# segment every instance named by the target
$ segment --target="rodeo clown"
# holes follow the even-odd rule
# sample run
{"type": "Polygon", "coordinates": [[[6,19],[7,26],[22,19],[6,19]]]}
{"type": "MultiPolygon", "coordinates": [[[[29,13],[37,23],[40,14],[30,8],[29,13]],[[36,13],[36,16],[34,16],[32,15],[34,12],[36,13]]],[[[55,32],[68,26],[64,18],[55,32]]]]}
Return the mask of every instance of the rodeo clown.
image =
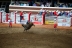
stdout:
{"type": "Polygon", "coordinates": [[[54,29],[57,30],[57,19],[55,19],[54,25],[54,29]]]}
{"type": "Polygon", "coordinates": [[[9,23],[9,27],[12,27],[12,21],[11,17],[8,21],[9,23]]]}

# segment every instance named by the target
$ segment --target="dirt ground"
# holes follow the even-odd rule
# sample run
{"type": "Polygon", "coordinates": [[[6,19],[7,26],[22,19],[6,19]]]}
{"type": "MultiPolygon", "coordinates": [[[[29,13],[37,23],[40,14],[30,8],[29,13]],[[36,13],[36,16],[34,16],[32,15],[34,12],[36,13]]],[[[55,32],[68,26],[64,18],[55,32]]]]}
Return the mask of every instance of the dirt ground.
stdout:
{"type": "Polygon", "coordinates": [[[1,24],[0,22],[0,48],[72,48],[72,27],[57,27],[59,28],[55,31],[53,28],[53,25],[37,25],[34,27],[33,27],[29,30],[27,32],[23,31],[23,26],[22,28],[20,24],[13,24],[13,28],[10,28],[9,29],[8,24],[1,24]]]}

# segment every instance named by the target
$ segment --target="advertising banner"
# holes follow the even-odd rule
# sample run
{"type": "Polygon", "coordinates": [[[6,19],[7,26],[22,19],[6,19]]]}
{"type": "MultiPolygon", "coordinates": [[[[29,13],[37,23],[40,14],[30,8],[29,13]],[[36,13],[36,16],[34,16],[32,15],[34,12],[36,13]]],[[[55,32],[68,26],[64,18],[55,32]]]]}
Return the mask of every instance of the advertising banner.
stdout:
{"type": "Polygon", "coordinates": [[[56,22],[57,17],[55,16],[46,16],[45,19],[45,24],[54,24],[55,20],[56,22]]]}
{"type": "Polygon", "coordinates": [[[31,21],[35,24],[40,24],[41,26],[42,22],[42,16],[36,15],[31,15],[30,17],[30,21],[31,21]]]}
{"type": "Polygon", "coordinates": [[[2,22],[5,23],[6,21],[6,12],[2,12],[2,22]]]}
{"type": "Polygon", "coordinates": [[[11,12],[10,17],[12,21],[12,23],[15,23],[15,13],[13,12],[11,12]]]}
{"type": "Polygon", "coordinates": [[[58,26],[69,26],[70,28],[71,24],[71,18],[69,17],[59,16],[58,19],[58,26]]]}
{"type": "Polygon", "coordinates": [[[18,12],[16,15],[16,22],[17,24],[20,23],[20,14],[18,12]]]}

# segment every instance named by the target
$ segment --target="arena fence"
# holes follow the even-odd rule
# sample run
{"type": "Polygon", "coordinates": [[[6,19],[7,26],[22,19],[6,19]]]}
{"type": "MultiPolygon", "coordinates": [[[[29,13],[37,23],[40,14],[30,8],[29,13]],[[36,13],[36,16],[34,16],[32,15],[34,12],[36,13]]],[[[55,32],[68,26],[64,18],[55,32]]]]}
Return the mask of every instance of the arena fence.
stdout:
{"type": "Polygon", "coordinates": [[[58,26],[71,26],[72,25],[71,21],[72,23],[72,17],[70,17],[60,16],[57,18],[58,26]]]}
{"type": "Polygon", "coordinates": [[[38,25],[49,24],[53,24],[57,22],[58,26],[69,26],[69,28],[72,24],[72,17],[62,16],[57,16],[59,17],[55,16],[45,16],[45,13],[43,13],[42,15],[34,14],[30,13],[32,12],[26,13],[23,14],[23,18],[20,23],[20,17],[19,13],[13,12],[10,13],[0,12],[0,23],[10,23],[7,21],[11,18],[12,19],[12,23],[19,24],[26,24],[27,20],[31,21],[35,24],[38,25]]]}
{"type": "Polygon", "coordinates": [[[40,24],[40,25],[44,24],[44,22],[45,18],[44,20],[45,13],[44,13],[41,15],[35,15],[34,13],[34,16],[31,12],[27,13],[25,13],[23,14],[23,18],[20,23],[20,17],[19,13],[13,12],[10,13],[0,12],[0,22],[3,23],[10,23],[8,22],[11,18],[12,22],[13,23],[18,24],[22,23],[20,24],[26,24],[26,23],[28,20],[33,22],[35,24],[40,24]]]}

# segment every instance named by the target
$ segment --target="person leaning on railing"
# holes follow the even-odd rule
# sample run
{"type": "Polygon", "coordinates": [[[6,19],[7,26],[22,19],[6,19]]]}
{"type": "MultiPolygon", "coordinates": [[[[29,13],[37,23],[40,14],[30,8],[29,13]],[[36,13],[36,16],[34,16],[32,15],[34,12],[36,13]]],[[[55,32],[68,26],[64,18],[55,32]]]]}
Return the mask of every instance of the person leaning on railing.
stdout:
{"type": "Polygon", "coordinates": [[[23,18],[23,11],[21,11],[20,14],[20,23],[23,18]]]}

